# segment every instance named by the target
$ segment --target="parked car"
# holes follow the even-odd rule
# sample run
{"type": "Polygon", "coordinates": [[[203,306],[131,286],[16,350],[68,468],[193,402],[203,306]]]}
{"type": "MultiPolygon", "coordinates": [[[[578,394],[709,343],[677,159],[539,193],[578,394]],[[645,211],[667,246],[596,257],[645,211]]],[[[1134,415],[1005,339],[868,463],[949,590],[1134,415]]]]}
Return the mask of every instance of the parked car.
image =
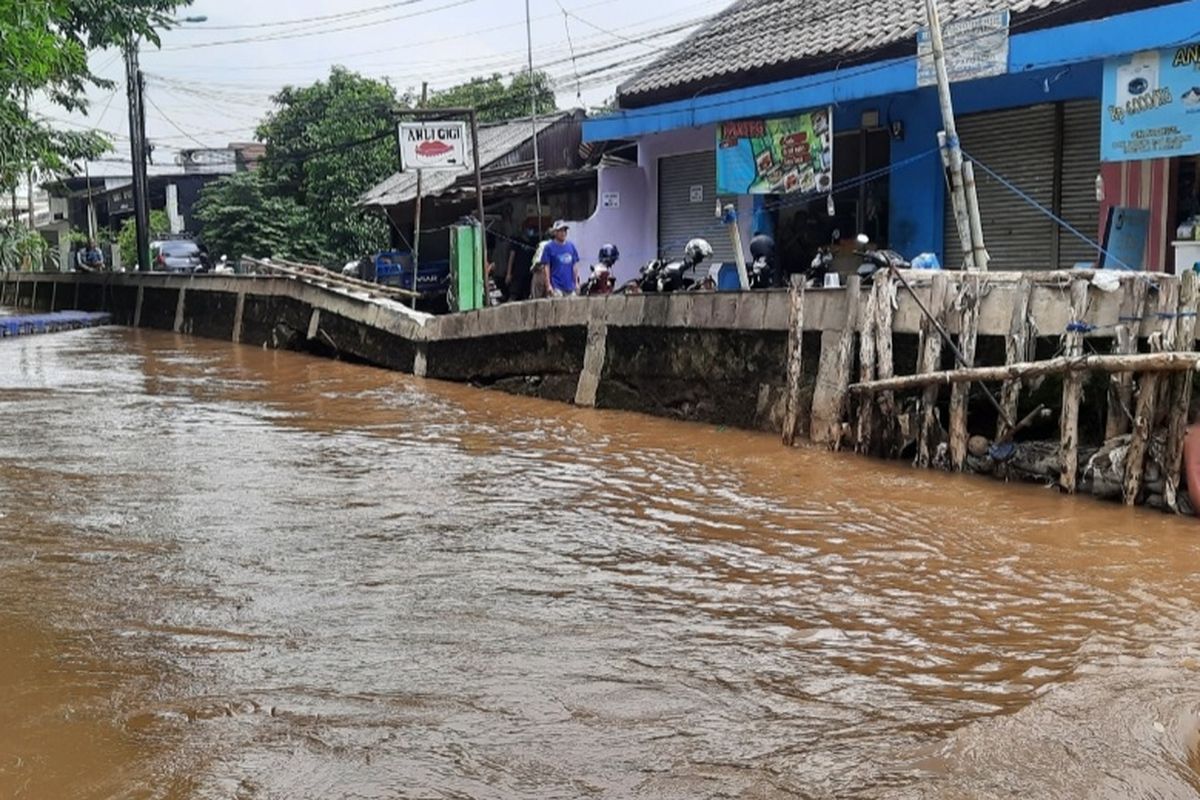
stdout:
{"type": "Polygon", "coordinates": [[[155,241],[151,243],[151,251],[153,267],[156,271],[177,272],[196,272],[208,270],[207,259],[202,249],[195,241],[188,239],[173,239],[167,240],[155,241]]]}

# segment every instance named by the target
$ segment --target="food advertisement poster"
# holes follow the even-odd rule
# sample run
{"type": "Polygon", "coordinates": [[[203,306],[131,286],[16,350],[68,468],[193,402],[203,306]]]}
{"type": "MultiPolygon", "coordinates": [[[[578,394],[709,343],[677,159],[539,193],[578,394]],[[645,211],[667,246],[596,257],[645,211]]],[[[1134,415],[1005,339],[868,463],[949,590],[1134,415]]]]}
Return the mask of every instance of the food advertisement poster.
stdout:
{"type": "Polygon", "coordinates": [[[783,118],[744,120],[722,123],[717,126],[717,194],[784,194],[796,192],[828,192],[833,186],[833,153],[832,108],[823,108],[783,118]]]}
{"type": "Polygon", "coordinates": [[[1200,154],[1200,40],[1180,47],[1154,51],[1146,51],[1123,57],[1105,61],[1101,153],[1101,161],[1114,162],[1200,154]]]}

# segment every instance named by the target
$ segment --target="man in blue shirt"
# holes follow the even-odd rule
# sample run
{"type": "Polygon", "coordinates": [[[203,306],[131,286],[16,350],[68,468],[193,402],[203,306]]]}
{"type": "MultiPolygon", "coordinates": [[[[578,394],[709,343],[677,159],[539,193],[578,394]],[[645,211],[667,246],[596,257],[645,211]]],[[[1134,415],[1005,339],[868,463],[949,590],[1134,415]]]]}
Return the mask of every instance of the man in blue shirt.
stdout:
{"type": "Polygon", "coordinates": [[[549,271],[550,283],[553,296],[564,296],[574,294],[577,290],[579,282],[578,275],[578,265],[580,258],[574,245],[567,241],[568,225],[563,220],[555,221],[552,231],[552,239],[543,246],[539,263],[546,265],[549,271]]]}

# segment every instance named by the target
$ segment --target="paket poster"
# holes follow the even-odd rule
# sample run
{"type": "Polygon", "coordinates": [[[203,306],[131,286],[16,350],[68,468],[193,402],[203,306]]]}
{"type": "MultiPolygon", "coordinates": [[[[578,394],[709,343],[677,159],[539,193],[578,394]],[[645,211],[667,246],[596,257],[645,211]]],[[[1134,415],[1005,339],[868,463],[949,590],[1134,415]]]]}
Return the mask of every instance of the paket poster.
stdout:
{"type": "Polygon", "coordinates": [[[1183,46],[1162,50],[1140,52],[1129,56],[1106,60],[1104,75],[1104,104],[1102,124],[1101,160],[1110,162],[1180,156],[1200,153],[1200,41],[1183,46]]]}
{"type": "Polygon", "coordinates": [[[717,127],[717,190],[719,194],[782,194],[794,192],[828,192],[832,187],[833,160],[832,109],[824,108],[783,118],[746,120],[721,123],[717,127]]]}

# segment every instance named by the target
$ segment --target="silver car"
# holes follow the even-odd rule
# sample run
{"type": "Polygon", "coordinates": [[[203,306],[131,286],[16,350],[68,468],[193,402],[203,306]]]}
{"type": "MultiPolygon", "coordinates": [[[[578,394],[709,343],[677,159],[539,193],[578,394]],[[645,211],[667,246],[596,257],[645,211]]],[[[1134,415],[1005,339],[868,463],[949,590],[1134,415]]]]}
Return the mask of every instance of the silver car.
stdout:
{"type": "Polygon", "coordinates": [[[196,272],[201,270],[204,265],[204,260],[200,249],[196,242],[189,240],[168,240],[154,242],[150,245],[153,258],[153,269],[157,271],[176,272],[196,272]]]}

